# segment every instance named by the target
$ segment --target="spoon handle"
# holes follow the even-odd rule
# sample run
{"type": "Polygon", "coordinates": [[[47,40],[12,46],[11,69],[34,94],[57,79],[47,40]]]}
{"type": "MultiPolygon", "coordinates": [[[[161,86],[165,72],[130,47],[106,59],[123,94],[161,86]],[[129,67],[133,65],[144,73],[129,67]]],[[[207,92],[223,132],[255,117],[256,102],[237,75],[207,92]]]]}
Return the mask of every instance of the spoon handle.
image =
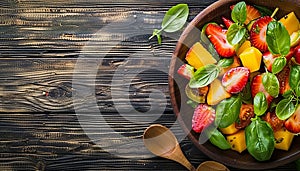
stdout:
{"type": "Polygon", "coordinates": [[[190,163],[184,155],[179,145],[178,143],[173,152],[173,154],[178,154],[176,155],[171,155],[166,158],[168,158],[175,161],[179,163],[185,167],[190,171],[194,171],[196,170],[194,166],[190,163]]]}

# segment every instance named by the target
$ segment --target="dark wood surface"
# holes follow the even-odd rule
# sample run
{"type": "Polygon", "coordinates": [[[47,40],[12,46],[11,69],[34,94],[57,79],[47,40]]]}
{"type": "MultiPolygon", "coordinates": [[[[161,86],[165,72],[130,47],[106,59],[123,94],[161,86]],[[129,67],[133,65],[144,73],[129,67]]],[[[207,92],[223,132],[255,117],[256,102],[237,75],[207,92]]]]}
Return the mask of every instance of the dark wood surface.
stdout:
{"type": "MultiPolygon", "coordinates": [[[[189,22],[203,9],[215,1],[213,0],[200,1],[196,0],[181,1],[153,0],[146,1],[138,0],[121,0],[117,1],[105,0],[72,0],[68,1],[58,0],[1,0],[0,5],[1,16],[0,25],[0,125],[0,170],[152,170],[186,170],[175,162],[156,157],[150,157],[132,143],[128,143],[122,148],[115,147],[118,143],[123,145],[123,137],[141,142],[141,137],[144,129],[152,123],[159,123],[173,128],[177,135],[181,135],[181,129],[175,126],[176,122],[169,99],[168,82],[168,64],[176,44],[176,38],[181,32],[164,37],[162,45],[158,45],[155,40],[147,40],[154,28],[159,28],[164,13],[172,6],[178,3],[187,3],[190,8],[189,22]],[[113,23],[123,22],[124,28],[117,29],[113,23]],[[156,102],[157,107],[164,110],[157,110],[151,108],[151,102],[156,102]],[[142,31],[131,36],[127,37],[134,30],[142,31]],[[94,135],[100,136],[99,143],[93,139],[94,135]],[[133,18],[134,23],[126,23],[128,18],[133,18]],[[126,95],[122,94],[125,88],[129,88],[126,95]],[[89,64],[80,66],[80,61],[89,64]],[[115,132],[123,136],[114,137],[115,132]],[[86,93],[81,99],[82,90],[86,93]],[[113,94],[120,92],[120,97],[113,94]],[[96,63],[103,59],[101,64],[96,63]],[[97,120],[100,114],[102,119],[97,120]]],[[[194,147],[187,138],[183,138],[180,142],[182,148],[188,158],[195,166],[206,160],[211,160],[194,147]]],[[[295,164],[292,163],[272,170],[295,170],[295,164]]]]}

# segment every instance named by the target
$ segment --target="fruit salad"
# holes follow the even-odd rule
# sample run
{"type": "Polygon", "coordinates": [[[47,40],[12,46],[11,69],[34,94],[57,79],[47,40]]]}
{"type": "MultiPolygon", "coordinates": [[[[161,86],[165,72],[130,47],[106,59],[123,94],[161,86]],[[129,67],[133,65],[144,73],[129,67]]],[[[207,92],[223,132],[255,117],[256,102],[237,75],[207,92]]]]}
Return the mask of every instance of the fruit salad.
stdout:
{"type": "Polygon", "coordinates": [[[300,33],[300,24],[296,15],[293,11],[278,19],[276,15],[279,9],[272,9],[247,3],[243,1],[230,6],[231,18],[222,17],[222,23],[211,22],[204,25],[198,41],[188,51],[185,58],[185,63],[177,70],[178,74],[189,80],[185,88],[185,92],[194,111],[191,123],[194,132],[206,135],[212,144],[224,150],[234,150],[240,153],[248,152],[258,161],[270,160],[274,149],[287,150],[291,147],[294,136],[300,133],[300,33]]]}

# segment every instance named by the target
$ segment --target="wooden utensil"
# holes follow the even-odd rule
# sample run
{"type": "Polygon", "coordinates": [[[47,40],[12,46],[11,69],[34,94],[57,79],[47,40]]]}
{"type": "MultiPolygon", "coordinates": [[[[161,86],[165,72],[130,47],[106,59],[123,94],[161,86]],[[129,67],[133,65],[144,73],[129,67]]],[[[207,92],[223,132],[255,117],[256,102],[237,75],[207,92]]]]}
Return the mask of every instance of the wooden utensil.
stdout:
{"type": "MultiPolygon", "coordinates": [[[[162,125],[158,124],[154,124],[150,126],[144,131],[143,138],[144,143],[147,149],[155,155],[161,157],[169,159],[177,162],[181,164],[191,171],[195,171],[196,170],[192,164],[188,161],[184,155],[174,134],[166,127],[162,125]]],[[[206,161],[208,162],[204,162],[196,169],[199,171],[208,171],[206,170],[213,171],[230,171],[225,166],[219,163],[212,161],[206,161]]]]}

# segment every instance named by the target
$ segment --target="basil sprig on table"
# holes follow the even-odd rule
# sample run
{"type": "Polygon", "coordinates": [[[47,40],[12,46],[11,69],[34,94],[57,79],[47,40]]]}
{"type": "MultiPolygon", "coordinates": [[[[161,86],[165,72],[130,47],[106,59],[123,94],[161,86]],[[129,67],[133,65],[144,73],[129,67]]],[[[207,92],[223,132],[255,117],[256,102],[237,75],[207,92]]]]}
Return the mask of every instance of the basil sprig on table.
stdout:
{"type": "Polygon", "coordinates": [[[246,22],[247,16],[247,11],[246,4],[243,0],[242,2],[237,3],[234,7],[231,13],[231,16],[232,20],[236,23],[234,23],[228,28],[227,37],[228,42],[232,45],[242,44],[246,39],[247,34],[247,30],[244,25],[245,20],[246,22]]]}
{"type": "Polygon", "coordinates": [[[164,17],[161,25],[161,29],[154,29],[153,34],[149,39],[151,39],[156,36],[159,44],[161,44],[162,39],[161,38],[161,32],[163,31],[171,33],[174,32],[179,31],[185,24],[187,20],[189,13],[189,9],[187,4],[178,4],[178,5],[171,7],[167,12],[164,17]]]}
{"type": "Polygon", "coordinates": [[[290,49],[290,36],[287,30],[283,24],[281,22],[277,21],[272,21],[267,25],[266,39],[268,46],[269,51],[273,54],[276,55],[280,55],[280,57],[277,57],[274,61],[274,62],[272,66],[272,73],[276,74],[280,72],[285,66],[287,62],[285,56],[289,53],[290,49]]]}

